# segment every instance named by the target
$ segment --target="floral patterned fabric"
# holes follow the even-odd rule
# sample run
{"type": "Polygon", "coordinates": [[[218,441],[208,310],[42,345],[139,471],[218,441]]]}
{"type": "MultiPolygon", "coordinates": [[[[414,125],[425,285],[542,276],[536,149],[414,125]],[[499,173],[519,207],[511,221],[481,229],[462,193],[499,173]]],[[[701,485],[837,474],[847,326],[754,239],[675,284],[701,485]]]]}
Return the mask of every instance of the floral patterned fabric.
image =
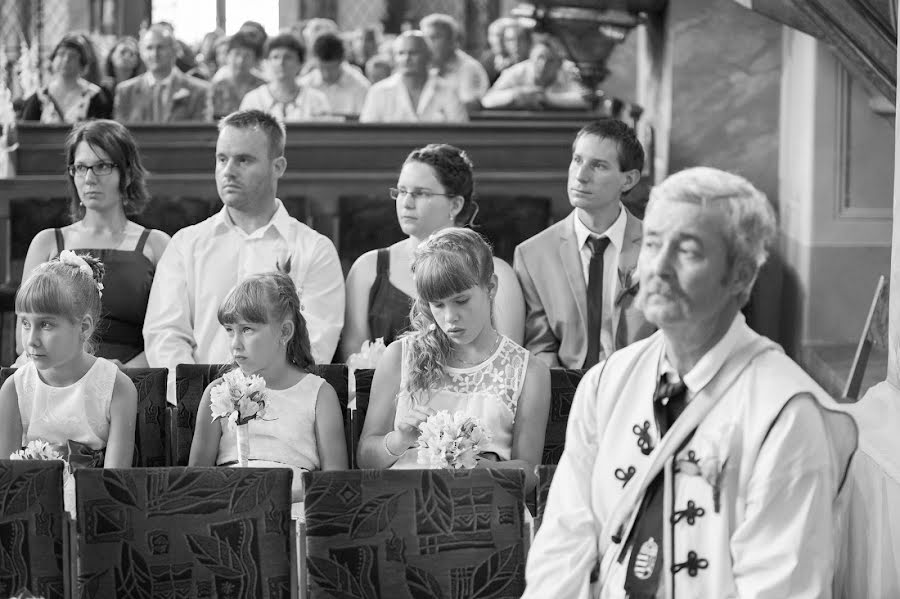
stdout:
{"type": "Polygon", "coordinates": [[[534,530],[537,532],[545,509],[550,488],[554,474],[556,470],[556,465],[539,465],[537,468],[538,484],[536,490],[536,514],[534,530]]]}
{"type": "Polygon", "coordinates": [[[493,440],[484,450],[496,453],[500,459],[509,460],[511,456],[513,431],[518,399],[522,389],[529,356],[529,352],[505,336],[501,336],[501,341],[492,355],[479,365],[468,368],[444,368],[448,379],[440,387],[410,394],[407,388],[407,339],[403,340],[403,355],[399,391],[395,415],[395,427],[413,405],[427,405],[437,411],[446,410],[452,413],[458,411],[479,419],[492,432],[493,440]]]}
{"type": "Polygon", "coordinates": [[[479,469],[457,472],[438,470],[376,470],[313,472],[305,474],[307,588],[309,599],[348,597],[366,599],[411,597],[415,599],[478,599],[519,597],[524,590],[524,473],[520,471],[479,469]]]}
{"type": "Polygon", "coordinates": [[[0,460],[0,597],[9,597],[24,591],[50,599],[62,599],[64,595],[64,561],[69,558],[63,531],[66,521],[63,508],[63,461],[20,461],[0,460]]]}
{"type": "Polygon", "coordinates": [[[77,470],[77,511],[75,548],[77,585],[74,596],[135,598],[180,597],[249,599],[290,597],[290,526],[290,471],[285,469],[227,468],[152,468],[140,469],[77,470]]]}

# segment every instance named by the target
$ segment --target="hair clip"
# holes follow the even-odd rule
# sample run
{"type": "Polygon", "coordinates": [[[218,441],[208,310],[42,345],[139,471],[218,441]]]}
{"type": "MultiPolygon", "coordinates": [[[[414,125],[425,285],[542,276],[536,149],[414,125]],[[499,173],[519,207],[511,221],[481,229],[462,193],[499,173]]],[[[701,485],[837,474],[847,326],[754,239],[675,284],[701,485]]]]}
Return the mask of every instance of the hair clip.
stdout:
{"type": "Polygon", "coordinates": [[[429,332],[433,332],[435,331],[437,327],[435,323],[431,323],[427,328],[427,329],[429,332]]]}

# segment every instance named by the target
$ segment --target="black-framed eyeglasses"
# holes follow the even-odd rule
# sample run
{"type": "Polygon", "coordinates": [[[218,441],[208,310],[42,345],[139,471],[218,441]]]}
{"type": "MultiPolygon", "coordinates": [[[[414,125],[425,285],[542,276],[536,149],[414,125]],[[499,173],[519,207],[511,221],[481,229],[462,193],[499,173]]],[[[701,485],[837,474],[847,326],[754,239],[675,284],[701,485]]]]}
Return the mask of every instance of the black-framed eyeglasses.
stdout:
{"type": "Polygon", "coordinates": [[[111,174],[116,167],[116,164],[108,162],[100,162],[93,165],[79,164],[74,164],[69,166],[68,169],[69,174],[74,177],[85,177],[88,171],[92,171],[95,176],[105,176],[111,174]]]}
{"type": "Polygon", "coordinates": [[[421,199],[426,199],[435,196],[439,196],[452,197],[454,194],[441,193],[428,190],[415,189],[409,190],[401,188],[391,187],[389,190],[390,197],[394,200],[398,199],[402,196],[411,196],[415,202],[421,199]]]}

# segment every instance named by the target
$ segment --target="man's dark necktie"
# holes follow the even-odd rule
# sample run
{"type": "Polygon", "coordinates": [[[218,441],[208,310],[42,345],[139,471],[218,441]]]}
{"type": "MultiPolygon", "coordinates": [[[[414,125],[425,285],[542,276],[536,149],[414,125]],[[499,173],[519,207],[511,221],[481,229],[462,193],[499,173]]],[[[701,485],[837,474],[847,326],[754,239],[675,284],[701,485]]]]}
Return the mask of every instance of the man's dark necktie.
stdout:
{"type": "MultiPolygon", "coordinates": [[[[629,599],[653,599],[656,595],[660,582],[660,576],[663,565],[663,521],[664,515],[663,496],[664,472],[660,472],[649,485],[633,528],[631,536],[631,553],[626,574],[625,587],[629,599]]],[[[680,381],[671,384],[664,373],[659,382],[654,397],[654,411],[662,438],[684,409],[686,402],[686,386],[680,381]]]]}
{"type": "Polygon", "coordinates": [[[611,241],[606,237],[589,237],[586,242],[591,250],[591,257],[588,272],[587,299],[587,324],[588,348],[583,368],[587,369],[595,365],[599,360],[603,305],[603,258],[605,250],[611,241]]]}

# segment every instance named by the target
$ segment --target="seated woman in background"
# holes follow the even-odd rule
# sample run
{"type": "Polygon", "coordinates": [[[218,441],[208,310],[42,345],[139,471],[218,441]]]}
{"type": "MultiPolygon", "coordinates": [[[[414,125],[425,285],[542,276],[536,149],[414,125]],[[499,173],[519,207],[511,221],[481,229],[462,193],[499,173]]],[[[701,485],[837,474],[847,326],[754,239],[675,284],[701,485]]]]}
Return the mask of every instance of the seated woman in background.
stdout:
{"type": "Polygon", "coordinates": [[[56,256],[64,249],[74,249],[97,256],[105,265],[101,318],[97,326],[95,354],[130,367],[146,367],[142,329],[151,286],[157,264],[171,238],[165,232],[146,228],[128,219],[128,215],[139,213],[149,200],[144,178],[146,174],[134,139],[124,126],[112,120],[95,120],[76,125],[67,137],[65,149],[71,194],[70,211],[73,223],[63,228],[46,229],[38,233],[29,246],[24,265],[23,280],[27,279],[37,265],[56,256]]]}
{"type": "Polygon", "coordinates": [[[138,41],[132,36],[123,36],[117,40],[108,53],[104,66],[103,86],[112,97],[114,97],[115,88],[120,83],[144,73],[146,69],[140,55],[138,41]]]}
{"type": "Polygon", "coordinates": [[[391,344],[384,353],[375,372],[368,409],[358,451],[359,465],[364,468],[418,467],[416,446],[422,422],[437,411],[460,412],[479,418],[494,437],[478,463],[479,467],[524,469],[529,490],[536,484],[534,466],[540,463],[550,400],[549,369],[519,345],[497,331],[492,324],[492,305],[499,286],[491,250],[482,237],[470,229],[448,228],[436,233],[416,250],[413,270],[418,298],[414,308],[413,331],[391,344]]]}
{"type": "Polygon", "coordinates": [[[38,90],[26,99],[23,108],[22,119],[47,123],[74,123],[92,118],[109,118],[112,113],[112,99],[102,87],[87,80],[84,76],[89,66],[92,54],[88,41],[81,34],[70,34],[63,37],[51,53],[51,77],[48,85],[38,90]]]}
{"type": "MultiPolygon", "coordinates": [[[[249,277],[232,290],[218,310],[218,320],[227,332],[235,366],[247,376],[257,374],[265,380],[268,396],[265,403],[265,417],[254,419],[247,423],[250,440],[249,466],[268,467],[289,467],[293,469],[292,502],[303,502],[302,471],[347,469],[348,463],[342,416],[336,392],[324,379],[310,372],[315,367],[305,320],[300,310],[300,301],[293,280],[285,273],[266,273],[249,277]]],[[[189,466],[236,466],[238,457],[237,434],[226,417],[213,421],[212,389],[221,383],[219,378],[204,391],[198,411],[189,460],[189,466]]]]}
{"type": "Polygon", "coordinates": [[[249,91],[266,84],[265,80],[255,75],[253,71],[260,57],[262,49],[247,33],[238,32],[229,38],[226,59],[228,67],[228,75],[213,80],[209,91],[212,108],[213,118],[217,120],[233,112],[238,110],[244,97],[249,91]]]}
{"type": "MultiPolygon", "coordinates": [[[[383,337],[386,346],[409,327],[409,311],[416,292],[411,270],[415,248],[434,233],[448,227],[472,225],[478,210],[474,197],[473,165],[464,151],[448,144],[431,144],[410,153],[401,170],[397,185],[390,193],[396,201],[397,216],[401,229],[409,237],[388,247],[367,252],[355,261],[349,272],[346,283],[347,296],[345,320],[341,343],[341,356],[345,361],[351,354],[359,352],[363,342],[383,337]]],[[[500,258],[493,258],[493,270],[499,278],[493,320],[498,331],[516,343],[523,343],[525,306],[520,286],[512,268],[500,258]]]]}

